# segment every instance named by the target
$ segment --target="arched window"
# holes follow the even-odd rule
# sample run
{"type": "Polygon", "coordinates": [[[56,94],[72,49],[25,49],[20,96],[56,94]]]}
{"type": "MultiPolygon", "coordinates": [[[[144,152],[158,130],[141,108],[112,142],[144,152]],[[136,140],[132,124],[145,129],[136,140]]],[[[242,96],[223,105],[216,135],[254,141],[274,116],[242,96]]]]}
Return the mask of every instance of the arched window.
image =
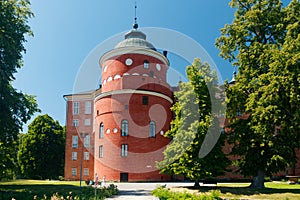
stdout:
{"type": "Polygon", "coordinates": [[[99,138],[103,138],[104,136],[104,125],[101,121],[99,128],[99,138]]]}
{"type": "Polygon", "coordinates": [[[146,60],[144,62],[144,68],[147,69],[149,68],[149,62],[150,61],[146,60]]]}
{"type": "Polygon", "coordinates": [[[149,131],[149,137],[155,137],[156,135],[156,125],[154,121],[152,121],[150,122],[149,131]]]}
{"type": "Polygon", "coordinates": [[[121,125],[121,136],[128,136],[128,121],[126,120],[122,120],[121,125]]]}

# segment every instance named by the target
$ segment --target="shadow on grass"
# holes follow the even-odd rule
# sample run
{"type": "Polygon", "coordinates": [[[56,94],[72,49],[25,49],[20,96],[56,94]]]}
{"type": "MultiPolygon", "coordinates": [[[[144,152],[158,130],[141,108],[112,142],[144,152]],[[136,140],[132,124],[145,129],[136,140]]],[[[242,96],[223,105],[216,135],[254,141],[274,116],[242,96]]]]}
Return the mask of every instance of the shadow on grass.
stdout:
{"type": "Polygon", "coordinates": [[[9,185],[0,185],[0,199],[10,199],[14,198],[17,199],[32,200],[37,195],[38,199],[43,198],[45,194],[46,195],[48,200],[53,194],[57,193],[61,196],[65,196],[64,197],[72,195],[73,196],[79,195],[79,196],[87,192],[93,192],[93,188],[86,188],[88,187],[81,188],[78,186],[64,184],[60,185],[42,184],[21,185],[17,185],[13,184],[11,185],[7,184],[9,185]]]}
{"type": "Polygon", "coordinates": [[[202,186],[198,188],[190,187],[184,187],[190,190],[192,190],[200,192],[207,192],[211,190],[220,190],[220,192],[224,194],[226,193],[230,193],[236,195],[247,195],[266,194],[280,194],[285,193],[300,194],[300,189],[298,188],[289,189],[283,188],[282,189],[276,188],[272,188],[258,189],[247,187],[235,187],[217,186],[202,186]]]}

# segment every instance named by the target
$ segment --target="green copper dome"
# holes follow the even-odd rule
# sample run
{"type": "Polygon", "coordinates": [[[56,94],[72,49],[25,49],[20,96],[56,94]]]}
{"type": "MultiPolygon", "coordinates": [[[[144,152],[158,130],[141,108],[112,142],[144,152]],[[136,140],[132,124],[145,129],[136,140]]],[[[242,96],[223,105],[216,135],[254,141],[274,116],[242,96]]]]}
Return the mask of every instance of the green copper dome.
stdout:
{"type": "Polygon", "coordinates": [[[115,48],[133,47],[144,48],[148,48],[156,51],[155,47],[149,42],[146,40],[146,36],[143,32],[136,30],[132,30],[125,35],[125,39],[116,45],[115,48]]]}

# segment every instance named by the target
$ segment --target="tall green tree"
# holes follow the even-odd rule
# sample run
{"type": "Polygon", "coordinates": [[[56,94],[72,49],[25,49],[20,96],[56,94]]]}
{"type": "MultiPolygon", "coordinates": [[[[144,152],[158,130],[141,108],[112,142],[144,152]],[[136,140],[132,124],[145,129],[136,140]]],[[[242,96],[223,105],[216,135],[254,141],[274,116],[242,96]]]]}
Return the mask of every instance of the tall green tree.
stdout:
{"type": "Polygon", "coordinates": [[[157,164],[162,173],[181,175],[195,181],[195,186],[199,186],[199,182],[201,179],[219,176],[224,174],[227,166],[229,162],[222,150],[224,143],[224,135],[220,135],[219,121],[216,118],[217,112],[212,112],[214,106],[220,109],[220,103],[216,97],[219,90],[216,73],[211,71],[210,67],[207,63],[203,64],[199,59],[195,59],[192,65],[187,67],[186,71],[189,82],[179,84],[179,91],[175,93],[176,102],[171,109],[174,112],[175,116],[171,123],[171,128],[166,134],[166,136],[172,138],[172,143],[168,145],[164,152],[165,159],[157,164]],[[206,153],[202,153],[204,147],[206,153]]]}
{"type": "Polygon", "coordinates": [[[45,179],[47,178],[51,179],[56,178],[61,175],[63,175],[64,163],[65,141],[65,133],[64,128],[60,126],[59,122],[54,120],[48,115],[40,115],[34,119],[32,123],[28,127],[28,134],[23,134],[20,138],[20,142],[18,156],[18,162],[22,173],[25,177],[30,178],[38,178],[45,179]]]}
{"type": "Polygon", "coordinates": [[[300,78],[300,5],[299,1],[293,0],[284,8],[280,0],[232,0],[230,5],[236,9],[235,18],[232,24],[227,24],[221,30],[221,37],[217,39],[217,46],[221,51],[220,55],[238,67],[235,85],[231,86],[227,85],[227,116],[230,120],[229,131],[229,142],[234,145],[231,153],[239,156],[235,163],[239,168],[242,174],[254,177],[252,187],[264,188],[264,176],[283,170],[288,166],[292,167],[296,162],[295,150],[300,144],[299,124],[300,120],[300,90],[299,86],[300,78]],[[243,113],[244,117],[236,117],[236,112],[243,113]]]}
{"type": "Polygon", "coordinates": [[[32,35],[30,28],[27,24],[29,18],[33,16],[32,12],[30,10],[28,0],[1,0],[0,3],[0,153],[0,178],[5,177],[9,172],[14,171],[16,164],[16,158],[10,153],[16,150],[16,142],[18,134],[22,127],[38,109],[36,101],[34,97],[18,91],[12,86],[12,82],[15,78],[14,75],[22,65],[22,55],[25,51],[23,44],[26,41],[25,36],[27,34],[32,35]]]}

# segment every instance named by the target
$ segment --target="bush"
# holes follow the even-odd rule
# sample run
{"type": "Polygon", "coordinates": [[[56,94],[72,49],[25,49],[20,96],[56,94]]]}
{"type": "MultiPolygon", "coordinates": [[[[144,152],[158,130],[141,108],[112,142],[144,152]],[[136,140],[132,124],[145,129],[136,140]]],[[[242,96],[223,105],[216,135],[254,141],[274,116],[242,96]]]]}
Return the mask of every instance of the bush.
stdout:
{"type": "Polygon", "coordinates": [[[202,194],[196,195],[198,194],[192,194],[185,191],[186,192],[173,192],[167,189],[162,187],[159,187],[152,191],[152,195],[156,196],[157,197],[161,200],[182,200],[186,199],[193,200],[220,200],[223,198],[220,198],[220,191],[218,190],[213,190],[209,191],[209,194],[202,194]]]}
{"type": "Polygon", "coordinates": [[[83,200],[92,200],[96,199],[98,200],[102,200],[113,195],[118,194],[117,186],[112,184],[106,187],[96,189],[96,197],[95,194],[95,188],[91,187],[84,187],[80,188],[75,186],[67,186],[59,185],[54,187],[60,187],[65,189],[57,189],[55,190],[53,186],[45,185],[39,186],[33,190],[34,185],[32,188],[28,188],[20,191],[20,190],[1,191],[1,195],[3,199],[15,199],[20,200],[18,199],[27,200],[83,200]]]}

